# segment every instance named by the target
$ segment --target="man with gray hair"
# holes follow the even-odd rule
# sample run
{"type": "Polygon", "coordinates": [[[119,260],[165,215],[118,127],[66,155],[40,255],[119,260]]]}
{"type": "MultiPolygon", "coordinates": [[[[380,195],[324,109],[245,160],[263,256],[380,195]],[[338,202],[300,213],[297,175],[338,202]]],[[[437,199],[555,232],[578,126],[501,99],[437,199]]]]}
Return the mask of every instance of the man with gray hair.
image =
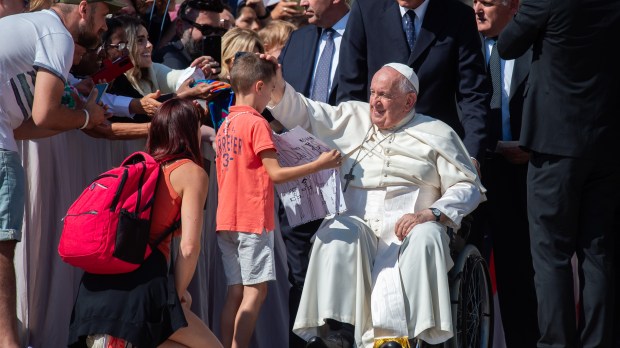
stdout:
{"type": "Polygon", "coordinates": [[[447,272],[454,265],[449,253],[447,227],[458,228],[463,217],[473,211],[485,198],[485,191],[480,182],[474,165],[457,134],[443,122],[414,111],[420,84],[414,70],[403,64],[391,63],[383,66],[374,76],[371,83],[369,103],[352,101],[333,106],[305,98],[282,80],[280,71],[269,109],[277,120],[290,130],[298,124],[347,157],[342,166],[345,202],[348,210],[342,214],[326,218],[316,233],[299,310],[295,321],[294,332],[309,342],[306,347],[372,347],[375,343],[382,347],[398,347],[407,345],[407,340],[420,339],[432,344],[443,342],[453,335],[447,272]],[[353,326],[352,334],[341,329],[353,326]]]}
{"type": "Polygon", "coordinates": [[[527,191],[526,187],[527,165],[529,154],[519,147],[524,99],[533,52],[529,50],[516,59],[504,60],[499,57],[497,50],[497,38],[517,12],[519,0],[474,0],[473,4],[477,27],[481,37],[486,66],[492,93],[487,118],[488,147],[482,169],[482,182],[488,190],[488,202],[480,207],[474,215],[474,226],[478,226],[483,234],[489,237],[492,244],[498,297],[502,324],[507,347],[535,347],[539,336],[537,322],[537,303],[534,282],[534,272],[531,255],[527,211],[527,191]]]}

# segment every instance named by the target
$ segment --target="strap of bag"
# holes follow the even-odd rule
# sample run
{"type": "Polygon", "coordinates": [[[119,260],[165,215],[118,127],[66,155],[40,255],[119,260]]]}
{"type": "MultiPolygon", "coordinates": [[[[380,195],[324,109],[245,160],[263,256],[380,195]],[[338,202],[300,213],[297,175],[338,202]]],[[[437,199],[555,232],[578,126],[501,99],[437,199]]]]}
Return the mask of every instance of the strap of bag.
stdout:
{"type": "Polygon", "coordinates": [[[152,247],[156,247],[166,238],[175,231],[181,226],[181,219],[179,218],[170,226],[156,239],[152,245],[152,247]]]}

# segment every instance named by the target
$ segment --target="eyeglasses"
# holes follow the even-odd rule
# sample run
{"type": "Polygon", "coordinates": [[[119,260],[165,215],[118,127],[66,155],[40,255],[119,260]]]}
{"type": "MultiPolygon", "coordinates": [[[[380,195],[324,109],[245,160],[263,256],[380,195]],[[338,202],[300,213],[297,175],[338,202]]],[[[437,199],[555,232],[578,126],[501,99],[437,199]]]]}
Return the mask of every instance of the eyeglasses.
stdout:
{"type": "MultiPolygon", "coordinates": [[[[190,20],[184,16],[181,16],[181,19],[191,25],[202,33],[203,36],[222,36],[226,33],[227,29],[222,27],[216,27],[208,25],[204,25],[198,24],[190,20]]],[[[220,25],[225,23],[220,21],[220,25]]]]}
{"type": "Polygon", "coordinates": [[[128,41],[124,41],[126,42],[120,42],[117,44],[108,44],[105,46],[110,47],[116,49],[120,51],[122,51],[128,48],[128,41]]]}

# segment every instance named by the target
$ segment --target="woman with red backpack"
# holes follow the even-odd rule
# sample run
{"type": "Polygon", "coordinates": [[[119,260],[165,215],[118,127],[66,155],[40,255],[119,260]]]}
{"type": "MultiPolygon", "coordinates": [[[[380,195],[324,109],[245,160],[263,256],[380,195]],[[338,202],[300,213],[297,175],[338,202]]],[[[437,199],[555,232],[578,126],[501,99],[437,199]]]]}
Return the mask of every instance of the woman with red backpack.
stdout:
{"type": "Polygon", "coordinates": [[[203,208],[207,197],[208,177],[202,166],[202,156],[200,150],[200,122],[202,111],[190,101],[175,98],[164,102],[152,120],[148,136],[146,152],[161,164],[161,174],[158,179],[151,220],[149,237],[152,252],[136,271],[120,274],[100,274],[84,273],[71,318],[69,341],[69,347],[94,347],[98,348],[127,347],[221,347],[220,343],[206,325],[190,310],[191,300],[187,288],[193,276],[199,256],[203,218],[203,208]],[[178,220],[180,215],[181,228],[159,241],[163,234],[178,220]],[[171,239],[180,235],[179,250],[171,250],[171,239]]]}

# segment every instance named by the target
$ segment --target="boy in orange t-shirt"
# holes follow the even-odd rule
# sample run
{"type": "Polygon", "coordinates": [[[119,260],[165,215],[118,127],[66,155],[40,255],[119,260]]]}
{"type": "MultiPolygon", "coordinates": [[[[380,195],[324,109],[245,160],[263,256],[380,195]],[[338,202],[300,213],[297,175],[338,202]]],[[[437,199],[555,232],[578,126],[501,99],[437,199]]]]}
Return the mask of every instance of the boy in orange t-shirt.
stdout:
{"type": "Polygon", "coordinates": [[[224,347],[242,348],[249,345],[260,309],[267,292],[267,281],[275,280],[273,249],[274,209],[274,183],[291,181],[321,170],[338,167],[341,161],[340,153],[335,150],[323,153],[313,162],[294,167],[280,167],[269,125],[260,113],[267,105],[275,86],[276,66],[271,62],[260,58],[254,54],[246,54],[236,59],[230,73],[231,84],[236,97],[236,102],[216,136],[216,160],[218,187],[217,236],[227,280],[228,290],[221,318],[221,337],[224,347]]]}

